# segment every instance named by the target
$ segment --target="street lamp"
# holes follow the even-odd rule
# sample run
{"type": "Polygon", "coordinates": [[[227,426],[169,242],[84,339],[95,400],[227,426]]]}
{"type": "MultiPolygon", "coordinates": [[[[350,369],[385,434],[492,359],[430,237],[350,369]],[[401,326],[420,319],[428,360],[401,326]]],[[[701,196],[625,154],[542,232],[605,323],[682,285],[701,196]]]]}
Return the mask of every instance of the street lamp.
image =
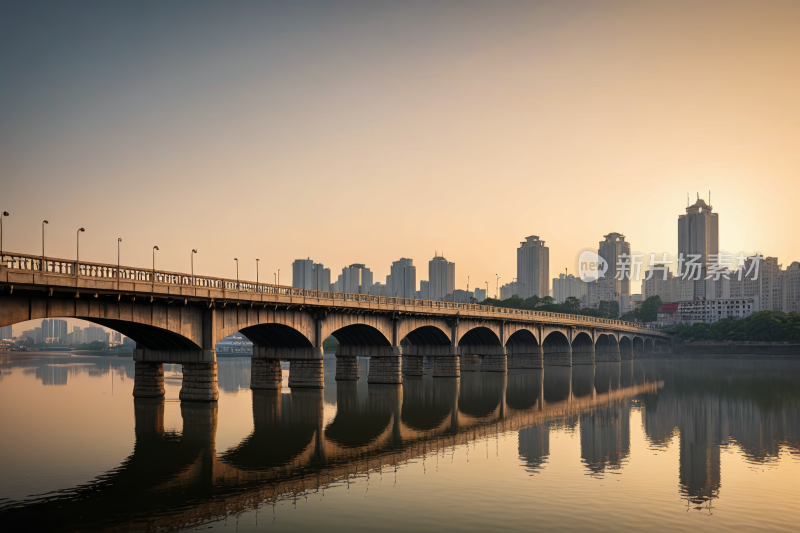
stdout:
{"type": "Polygon", "coordinates": [[[46,220],[45,219],[42,223],[42,259],[41,270],[44,271],[45,267],[45,257],[44,244],[45,240],[44,235],[44,226],[50,223],[46,220]]]}
{"type": "Polygon", "coordinates": [[[280,278],[280,269],[278,269],[277,272],[277,285],[280,286],[280,282],[279,284],[280,278]]]}
{"type": "Polygon", "coordinates": [[[259,260],[260,259],[256,258],[256,264],[257,276],[256,291],[259,292],[260,292],[259,287],[259,273],[258,275],[259,260]]]}
{"type": "Polygon", "coordinates": [[[120,281],[120,248],[122,240],[121,238],[118,238],[118,263],[117,276],[118,284],[117,282],[118,287],[117,287],[119,291],[120,281]]]}
{"type": "Polygon", "coordinates": [[[192,249],[191,262],[191,282],[193,287],[195,285],[193,271],[193,257],[197,252],[197,250],[196,249],[192,249]]]}
{"type": "Polygon", "coordinates": [[[0,261],[2,261],[2,232],[3,234],[2,226],[2,222],[3,218],[9,216],[9,212],[3,211],[0,215],[0,261]]]}
{"type": "Polygon", "coordinates": [[[82,227],[77,230],[76,235],[76,272],[79,273],[79,236],[81,232],[85,232],[85,229],[82,227]]]}
{"type": "Polygon", "coordinates": [[[153,247],[153,283],[155,283],[155,278],[156,280],[155,273],[155,251],[159,250],[159,248],[157,245],[153,247]]]}
{"type": "Polygon", "coordinates": [[[234,259],[236,262],[236,272],[237,272],[236,276],[237,282],[236,286],[237,292],[240,288],[239,285],[239,281],[238,262],[238,258],[234,258],[234,259]]]}

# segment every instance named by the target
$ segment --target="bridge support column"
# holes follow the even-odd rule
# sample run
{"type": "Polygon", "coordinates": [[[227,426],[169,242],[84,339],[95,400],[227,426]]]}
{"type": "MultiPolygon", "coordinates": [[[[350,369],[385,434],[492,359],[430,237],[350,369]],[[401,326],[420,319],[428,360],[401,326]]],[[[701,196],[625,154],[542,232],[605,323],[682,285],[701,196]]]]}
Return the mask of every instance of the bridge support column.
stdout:
{"type": "Polygon", "coordinates": [[[251,360],[251,390],[280,390],[282,386],[282,376],[281,361],[278,359],[266,359],[253,357],[251,360]]]}
{"type": "Polygon", "coordinates": [[[595,355],[595,362],[619,362],[621,358],[619,346],[615,343],[605,343],[597,345],[595,355]]]}
{"type": "Polygon", "coordinates": [[[318,359],[290,360],[290,367],[288,385],[291,388],[307,388],[320,389],[324,388],[324,370],[322,357],[318,359]]]}
{"type": "Polygon", "coordinates": [[[595,365],[595,346],[592,344],[577,348],[572,348],[572,365],[595,365]]]}
{"type": "Polygon", "coordinates": [[[460,357],[460,368],[461,372],[479,372],[481,369],[481,356],[477,354],[462,354],[460,357]]]}
{"type": "Polygon", "coordinates": [[[133,396],[137,398],[160,398],[165,396],[164,380],[163,363],[139,362],[138,360],[135,364],[135,370],[133,396]]]}
{"type": "Polygon", "coordinates": [[[215,361],[214,363],[189,363],[183,364],[183,376],[182,387],[178,398],[183,401],[196,401],[205,402],[218,401],[219,395],[217,381],[217,365],[215,361]]]}
{"type": "Polygon", "coordinates": [[[356,347],[339,344],[336,351],[336,368],[335,381],[357,381],[359,378],[359,365],[355,350],[356,347]]]}
{"type": "Polygon", "coordinates": [[[335,381],[358,381],[359,377],[359,365],[357,357],[337,356],[336,359],[336,368],[335,381]]]}
{"type": "Polygon", "coordinates": [[[424,357],[420,356],[410,356],[405,354],[405,350],[403,350],[402,362],[403,366],[402,373],[406,376],[414,376],[418,377],[423,375],[423,363],[424,357]]]}
{"type": "Polygon", "coordinates": [[[460,362],[459,347],[455,346],[445,346],[441,348],[441,355],[434,355],[434,368],[433,377],[453,377],[460,378],[460,362]]]}
{"type": "Polygon", "coordinates": [[[507,366],[508,370],[519,369],[538,369],[543,368],[543,348],[541,345],[535,346],[517,346],[507,346],[507,366]]]}
{"type": "MultiPolygon", "coordinates": [[[[217,375],[216,354],[214,350],[152,350],[138,347],[133,352],[133,358],[138,369],[140,364],[145,364],[141,369],[150,368],[143,375],[143,385],[147,386],[148,378],[144,377],[156,367],[146,367],[147,364],[156,364],[162,368],[161,373],[163,377],[163,363],[181,364],[183,368],[183,376],[182,387],[178,398],[183,401],[217,401],[219,396],[217,381],[217,375]]],[[[151,376],[150,383],[154,383],[151,376]]],[[[133,388],[136,390],[136,383],[133,388]]]]}
{"type": "Polygon", "coordinates": [[[564,346],[555,346],[549,350],[545,346],[544,359],[544,366],[572,366],[572,346],[568,344],[564,346]]]}
{"type": "Polygon", "coordinates": [[[371,353],[369,363],[368,384],[402,384],[402,361],[401,348],[397,346],[391,346],[389,347],[375,347],[370,349],[371,353]]]}

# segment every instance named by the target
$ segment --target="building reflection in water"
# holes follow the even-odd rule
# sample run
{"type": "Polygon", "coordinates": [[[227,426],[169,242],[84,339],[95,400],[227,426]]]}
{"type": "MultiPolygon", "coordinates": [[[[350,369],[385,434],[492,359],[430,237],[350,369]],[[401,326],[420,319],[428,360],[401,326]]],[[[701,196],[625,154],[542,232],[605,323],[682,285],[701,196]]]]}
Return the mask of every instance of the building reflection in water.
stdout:
{"type": "MultiPolygon", "coordinates": [[[[256,391],[252,393],[253,431],[238,444],[218,454],[215,446],[218,414],[216,404],[181,403],[182,433],[164,430],[164,400],[133,400],[136,444],[130,456],[119,466],[92,483],[22,502],[8,502],[1,505],[0,527],[4,529],[102,529],[125,525],[126,530],[180,529],[341,482],[354,474],[375,471],[418,459],[433,451],[461,445],[509,431],[518,431],[518,453],[527,472],[536,473],[548,468],[551,431],[580,431],[580,459],[589,475],[596,476],[623,470],[631,451],[630,412],[639,409],[646,437],[652,446],[666,448],[679,438],[679,492],[697,505],[719,496],[721,484],[720,448],[735,443],[750,462],[774,461],[784,445],[800,453],[800,395],[795,384],[800,371],[775,364],[760,372],[753,365],[676,364],[660,361],[627,361],[580,367],[558,367],[502,373],[466,373],[460,378],[407,377],[402,385],[367,385],[363,368],[358,382],[327,382],[324,390],[256,391]],[[325,405],[336,403],[336,413],[332,420],[325,420],[325,405]]],[[[247,379],[242,360],[220,364],[220,380],[226,379],[226,390],[240,390],[247,379]]]]}

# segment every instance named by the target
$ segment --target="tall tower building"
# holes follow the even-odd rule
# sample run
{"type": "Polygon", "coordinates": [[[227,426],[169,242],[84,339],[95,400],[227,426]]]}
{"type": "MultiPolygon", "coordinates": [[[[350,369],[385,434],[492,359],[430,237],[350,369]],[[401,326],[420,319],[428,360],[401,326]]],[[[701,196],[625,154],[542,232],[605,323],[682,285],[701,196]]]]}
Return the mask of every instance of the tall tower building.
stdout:
{"type": "Polygon", "coordinates": [[[303,289],[312,289],[313,279],[314,281],[313,261],[309,258],[305,260],[297,259],[292,264],[292,270],[293,274],[292,283],[292,287],[303,289]]]}
{"type": "Polygon", "coordinates": [[[387,286],[390,296],[395,296],[403,298],[414,298],[416,289],[416,268],[413,264],[413,259],[406,258],[402,258],[392,263],[389,276],[387,276],[387,286]]]}
{"type": "Polygon", "coordinates": [[[606,282],[612,285],[612,292],[621,295],[623,294],[630,295],[630,279],[633,272],[629,269],[625,276],[619,276],[625,279],[616,279],[621,268],[618,264],[618,259],[624,254],[628,256],[627,262],[630,266],[632,261],[630,258],[631,252],[630,243],[625,241],[625,236],[618,233],[611,233],[604,236],[604,240],[599,242],[598,251],[598,255],[604,259],[608,264],[608,269],[605,275],[606,282]]]}
{"type": "Polygon", "coordinates": [[[449,262],[442,256],[435,256],[429,263],[429,285],[428,283],[429,296],[431,300],[443,300],[448,294],[452,294],[454,290],[455,280],[455,263],[449,262]]]}
{"type": "Polygon", "coordinates": [[[518,295],[523,299],[533,296],[545,297],[549,295],[549,249],[539,237],[534,235],[526,237],[526,241],[522,242],[517,250],[517,281],[523,284],[523,294],[518,295]]]}
{"type": "Polygon", "coordinates": [[[705,266],[709,261],[709,256],[719,253],[719,235],[718,214],[712,212],[712,206],[707,204],[699,196],[695,204],[686,208],[686,214],[678,216],[678,252],[683,255],[684,259],[688,259],[688,255],[700,255],[698,262],[705,266]]]}
{"type": "Polygon", "coordinates": [[[330,290],[331,280],[331,272],[330,268],[325,268],[323,264],[319,263],[313,263],[313,275],[311,288],[315,290],[321,290],[326,291],[330,290]]]}

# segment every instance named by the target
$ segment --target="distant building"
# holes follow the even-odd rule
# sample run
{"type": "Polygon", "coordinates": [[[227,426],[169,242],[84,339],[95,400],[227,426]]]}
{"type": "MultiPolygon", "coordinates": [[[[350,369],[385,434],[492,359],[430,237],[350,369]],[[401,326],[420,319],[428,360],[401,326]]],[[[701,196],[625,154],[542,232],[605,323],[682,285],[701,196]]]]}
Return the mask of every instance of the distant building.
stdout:
{"type": "Polygon", "coordinates": [[[420,280],[420,289],[421,290],[417,291],[416,298],[424,300],[431,300],[429,284],[428,280],[420,280]]]}
{"type": "Polygon", "coordinates": [[[452,294],[455,288],[455,263],[449,262],[442,256],[435,256],[429,263],[429,299],[441,301],[445,299],[448,294],[452,294]]]}
{"type": "Polygon", "coordinates": [[[448,294],[445,296],[444,301],[448,302],[461,303],[471,303],[473,298],[473,293],[469,291],[459,289],[455,289],[454,293],[448,294]]]}
{"type": "Polygon", "coordinates": [[[12,339],[13,335],[12,330],[12,326],[2,326],[4,327],[0,327],[0,341],[4,340],[8,340],[12,339]]]}
{"type": "Polygon", "coordinates": [[[573,297],[582,299],[587,291],[586,283],[578,277],[571,275],[560,274],[558,278],[553,278],[552,283],[553,298],[555,303],[564,303],[568,297],[573,297]]]}
{"type": "Polygon", "coordinates": [[[512,282],[505,284],[500,287],[500,300],[504,300],[516,296],[522,298],[521,294],[525,294],[525,284],[517,281],[512,281],[512,282]]]}
{"type": "Polygon", "coordinates": [[[658,326],[675,325],[678,321],[679,303],[666,303],[659,306],[657,313],[657,318],[656,322],[658,326]]]}
{"type": "Polygon", "coordinates": [[[614,281],[610,291],[613,295],[609,299],[616,299],[616,295],[624,294],[628,295],[631,293],[630,288],[630,283],[631,277],[636,275],[632,263],[630,243],[625,241],[625,236],[619,233],[611,233],[604,236],[604,240],[599,242],[598,249],[598,255],[604,259],[608,264],[608,269],[603,278],[614,281]],[[627,262],[627,271],[618,263],[627,262]]]}
{"type": "Polygon", "coordinates": [[[800,311],[800,262],[794,261],[782,274],[782,281],[781,285],[782,293],[782,308],[784,312],[800,311]]]}
{"type": "Polygon", "coordinates": [[[678,216],[678,251],[686,260],[691,255],[700,255],[698,262],[704,265],[710,262],[710,256],[719,254],[719,229],[718,214],[712,212],[712,206],[705,203],[699,196],[695,204],[686,208],[686,213],[678,216]]]}
{"type": "Polygon", "coordinates": [[[393,262],[390,268],[390,273],[387,277],[386,284],[389,290],[391,296],[397,295],[398,297],[411,298],[415,298],[416,280],[416,268],[413,264],[413,259],[406,258],[402,258],[397,261],[393,262]]]}
{"type": "Polygon", "coordinates": [[[24,330],[21,335],[21,340],[26,340],[30,339],[31,342],[35,342],[36,334],[35,329],[30,329],[32,330],[24,330]]]}
{"type": "Polygon", "coordinates": [[[702,322],[713,323],[724,318],[741,319],[759,311],[759,299],[757,296],[753,298],[739,299],[708,299],[699,297],[690,301],[679,302],[678,315],[680,321],[686,323],[702,322]]]}
{"type": "Polygon", "coordinates": [[[330,268],[325,268],[323,264],[319,263],[313,263],[312,288],[314,290],[321,290],[326,291],[330,290],[331,280],[331,272],[330,268]]]}
{"type": "Polygon", "coordinates": [[[642,294],[645,299],[655,296],[659,296],[662,302],[674,302],[678,301],[677,294],[677,286],[674,278],[672,272],[666,270],[666,280],[664,276],[665,271],[655,270],[651,274],[649,270],[645,272],[641,287],[642,294]]]}
{"type": "Polygon", "coordinates": [[[549,248],[545,246],[545,241],[539,240],[538,236],[533,235],[527,237],[517,250],[517,281],[524,285],[524,291],[519,296],[524,299],[533,296],[545,297],[549,295],[549,248]]]}
{"type": "Polygon", "coordinates": [[[312,289],[312,287],[314,276],[313,261],[309,258],[304,260],[299,258],[292,263],[292,287],[303,289],[312,289]]]}
{"type": "Polygon", "coordinates": [[[478,302],[482,302],[486,299],[487,295],[486,289],[476,288],[473,290],[474,297],[478,302]]]}
{"type": "Polygon", "coordinates": [[[368,294],[373,284],[373,272],[363,264],[352,264],[342,269],[342,273],[334,285],[333,291],[357,294],[368,294]]]}

